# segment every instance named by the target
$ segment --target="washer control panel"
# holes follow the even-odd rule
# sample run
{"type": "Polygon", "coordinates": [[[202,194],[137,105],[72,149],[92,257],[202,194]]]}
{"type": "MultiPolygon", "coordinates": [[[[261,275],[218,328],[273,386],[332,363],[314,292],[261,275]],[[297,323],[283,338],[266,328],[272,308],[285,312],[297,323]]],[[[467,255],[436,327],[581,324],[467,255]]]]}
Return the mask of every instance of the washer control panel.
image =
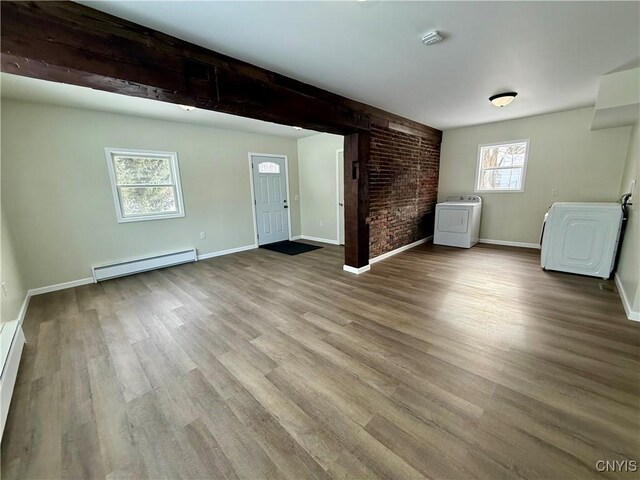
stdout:
{"type": "Polygon", "coordinates": [[[451,196],[447,197],[446,202],[465,203],[478,203],[478,204],[482,203],[481,197],[477,195],[458,195],[454,196],[451,196]]]}

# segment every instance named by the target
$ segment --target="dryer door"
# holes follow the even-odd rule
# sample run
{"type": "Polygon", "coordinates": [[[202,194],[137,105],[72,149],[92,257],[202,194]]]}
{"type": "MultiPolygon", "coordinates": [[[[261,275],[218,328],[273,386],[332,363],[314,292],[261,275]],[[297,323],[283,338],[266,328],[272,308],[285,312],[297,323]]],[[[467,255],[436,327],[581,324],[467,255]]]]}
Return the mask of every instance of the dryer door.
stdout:
{"type": "Polygon", "coordinates": [[[468,232],[469,209],[448,207],[446,208],[441,208],[438,215],[438,221],[437,230],[441,232],[454,233],[458,233],[463,234],[468,232]]]}

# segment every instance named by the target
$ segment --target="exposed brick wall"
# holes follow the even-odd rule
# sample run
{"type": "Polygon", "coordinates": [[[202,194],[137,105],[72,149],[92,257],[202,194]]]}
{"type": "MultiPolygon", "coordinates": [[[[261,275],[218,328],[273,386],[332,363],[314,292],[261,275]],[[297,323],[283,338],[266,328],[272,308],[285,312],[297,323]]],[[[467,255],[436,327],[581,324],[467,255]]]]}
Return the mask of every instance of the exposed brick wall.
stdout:
{"type": "Polygon", "coordinates": [[[432,235],[437,194],[441,142],[374,126],[371,132],[371,148],[369,168],[369,180],[370,258],[374,257],[432,235]]]}

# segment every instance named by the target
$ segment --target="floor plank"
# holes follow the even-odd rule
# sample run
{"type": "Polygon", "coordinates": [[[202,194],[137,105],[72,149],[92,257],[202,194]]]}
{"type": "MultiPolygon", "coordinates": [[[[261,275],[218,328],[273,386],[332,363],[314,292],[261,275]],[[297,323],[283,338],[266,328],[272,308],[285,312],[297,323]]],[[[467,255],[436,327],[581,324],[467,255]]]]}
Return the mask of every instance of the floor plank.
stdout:
{"type": "Polygon", "coordinates": [[[373,265],[372,271],[358,277],[342,271],[343,248],[331,246],[293,257],[259,249],[33,297],[23,325],[27,339],[1,448],[2,478],[115,478],[326,479],[422,478],[449,479],[633,478],[631,472],[596,472],[597,460],[640,460],[640,325],[627,320],[613,282],[540,270],[536,251],[482,245],[466,250],[425,244],[373,265]]]}

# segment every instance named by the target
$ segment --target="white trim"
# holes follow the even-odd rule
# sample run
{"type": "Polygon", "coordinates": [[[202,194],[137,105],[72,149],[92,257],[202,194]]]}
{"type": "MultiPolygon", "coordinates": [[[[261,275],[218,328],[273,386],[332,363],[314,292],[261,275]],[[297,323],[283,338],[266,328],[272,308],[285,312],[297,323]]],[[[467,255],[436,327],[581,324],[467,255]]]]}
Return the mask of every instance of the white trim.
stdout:
{"type": "Polygon", "coordinates": [[[159,220],[185,217],[185,212],[177,152],[155,151],[149,150],[122,149],[105,147],[105,156],[107,163],[118,223],[124,223],[153,220],[159,220]],[[161,157],[168,157],[170,161],[171,170],[173,177],[176,199],[177,213],[132,216],[124,217],[122,210],[122,205],[118,189],[113,162],[113,154],[129,155],[136,156],[145,155],[161,157]]]}
{"type": "Polygon", "coordinates": [[[300,239],[313,241],[335,245],[339,245],[339,243],[337,240],[315,237],[304,235],[300,235],[300,239]]]}
{"type": "Polygon", "coordinates": [[[355,274],[361,274],[366,272],[370,270],[372,266],[368,265],[358,268],[347,265],[343,265],[343,270],[350,273],[355,274]]]}
{"type": "Polygon", "coordinates": [[[16,382],[21,355],[25,341],[24,333],[20,325],[17,325],[5,363],[2,367],[2,374],[0,378],[0,440],[2,437],[7,417],[14,388],[16,382]]]}
{"type": "MultiPolygon", "coordinates": [[[[517,139],[519,140],[504,141],[481,144],[478,147],[477,160],[476,175],[474,187],[474,193],[524,193],[527,167],[528,163],[528,158],[530,147],[530,139],[517,139]],[[481,166],[481,158],[480,154],[483,147],[507,145],[518,143],[522,143],[526,143],[525,155],[524,162],[522,166],[522,175],[521,188],[517,190],[511,189],[481,190],[478,183],[480,178],[481,166]]],[[[510,166],[505,168],[511,168],[510,166]]]]}
{"type": "Polygon", "coordinates": [[[393,250],[385,253],[373,258],[369,258],[369,263],[372,264],[376,263],[390,257],[407,250],[433,239],[433,235],[432,235],[425,238],[393,250]]]}
{"type": "Polygon", "coordinates": [[[258,248],[257,244],[250,245],[228,249],[214,252],[199,254],[197,256],[198,260],[202,260],[217,257],[226,255],[250,250],[258,248]]]}
{"type": "Polygon", "coordinates": [[[507,241],[489,239],[481,238],[480,237],[479,242],[480,243],[498,245],[525,248],[536,249],[540,250],[540,245],[536,243],[530,243],[507,241]]]}
{"type": "Polygon", "coordinates": [[[336,205],[337,217],[336,221],[337,229],[337,244],[341,245],[340,244],[340,231],[344,228],[340,221],[340,186],[341,182],[344,182],[344,172],[341,172],[339,166],[339,154],[342,153],[343,155],[343,166],[344,164],[344,149],[342,148],[337,150],[336,151],[336,205]]]}
{"type": "Polygon", "coordinates": [[[31,289],[28,291],[28,295],[31,296],[67,289],[94,283],[93,277],[84,278],[76,280],[42,287],[31,289]]]}
{"type": "Polygon", "coordinates": [[[291,234],[292,227],[291,222],[291,197],[289,188],[288,156],[281,154],[274,154],[264,153],[248,152],[249,172],[250,177],[251,199],[253,217],[254,235],[255,244],[259,245],[257,226],[256,205],[254,184],[253,177],[253,170],[252,157],[254,156],[275,157],[284,159],[285,165],[285,179],[287,200],[288,232],[288,237],[290,241],[292,239],[291,234]]]}
{"type": "Polygon", "coordinates": [[[19,325],[22,325],[23,322],[29,305],[31,295],[29,291],[27,291],[19,313],[19,315],[17,319],[19,325]]]}
{"type": "MultiPolygon", "coordinates": [[[[32,289],[28,290],[27,294],[20,312],[19,319],[21,323],[26,313],[30,299],[33,296],[76,287],[94,283],[94,279],[91,277],[81,279],[32,289]]],[[[197,259],[201,260],[249,250],[258,248],[257,244],[245,246],[197,255],[197,259]]]]}
{"type": "Polygon", "coordinates": [[[298,235],[296,236],[290,237],[290,240],[293,241],[302,239],[302,235],[298,235]]]}
{"type": "Polygon", "coordinates": [[[622,301],[626,316],[629,320],[636,321],[640,322],[640,312],[632,310],[631,305],[624,289],[622,283],[618,274],[616,273],[614,277],[615,279],[615,283],[622,301]]]}

